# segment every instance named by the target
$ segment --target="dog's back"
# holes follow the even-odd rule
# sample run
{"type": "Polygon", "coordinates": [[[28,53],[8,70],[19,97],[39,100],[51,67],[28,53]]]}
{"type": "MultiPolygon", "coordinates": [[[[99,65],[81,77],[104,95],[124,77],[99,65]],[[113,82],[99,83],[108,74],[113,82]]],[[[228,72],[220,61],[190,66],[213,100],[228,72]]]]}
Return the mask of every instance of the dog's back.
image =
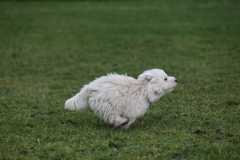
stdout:
{"type": "Polygon", "coordinates": [[[113,91],[115,90],[122,91],[122,89],[128,88],[130,86],[135,83],[136,83],[136,79],[126,76],[128,75],[111,74],[106,75],[108,76],[103,76],[99,78],[98,78],[92,82],[87,85],[83,86],[91,90],[100,92],[109,91],[113,91]]]}
{"type": "Polygon", "coordinates": [[[83,87],[79,93],[78,93],[73,97],[69,99],[65,102],[65,109],[72,110],[80,110],[86,108],[90,103],[90,106],[96,106],[96,103],[101,103],[99,102],[107,101],[110,103],[116,103],[121,104],[119,100],[126,97],[130,94],[129,89],[132,84],[136,83],[136,79],[126,76],[128,75],[111,74],[106,75],[108,76],[103,76],[99,78],[96,79],[83,87]],[[119,96],[119,99],[115,98],[119,96]]]}

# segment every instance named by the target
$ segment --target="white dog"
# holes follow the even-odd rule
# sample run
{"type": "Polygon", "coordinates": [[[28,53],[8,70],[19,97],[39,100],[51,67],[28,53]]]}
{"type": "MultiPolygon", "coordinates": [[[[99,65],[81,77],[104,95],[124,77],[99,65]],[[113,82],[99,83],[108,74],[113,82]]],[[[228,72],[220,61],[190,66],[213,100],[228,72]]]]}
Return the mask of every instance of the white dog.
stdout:
{"type": "Polygon", "coordinates": [[[144,72],[135,79],[126,75],[110,74],[103,76],[84,86],[79,93],[65,102],[65,109],[72,110],[80,110],[85,108],[89,105],[96,115],[97,115],[101,118],[106,122],[110,124],[114,124],[116,126],[122,126],[127,129],[138,117],[143,116],[148,109],[151,103],[157,100],[162,96],[170,92],[175,88],[177,84],[177,80],[173,77],[169,77],[163,70],[157,69],[152,69],[144,72]]]}

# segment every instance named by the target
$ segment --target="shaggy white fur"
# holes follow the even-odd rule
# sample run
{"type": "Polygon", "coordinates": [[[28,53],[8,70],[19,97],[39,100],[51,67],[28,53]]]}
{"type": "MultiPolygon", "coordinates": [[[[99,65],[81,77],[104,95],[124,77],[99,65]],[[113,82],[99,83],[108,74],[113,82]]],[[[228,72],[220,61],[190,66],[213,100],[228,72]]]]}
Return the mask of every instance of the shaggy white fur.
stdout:
{"type": "Polygon", "coordinates": [[[163,70],[157,69],[152,69],[144,72],[135,79],[126,75],[110,74],[103,76],[84,86],[79,93],[65,102],[65,109],[72,110],[80,110],[85,108],[89,105],[96,115],[103,119],[106,123],[113,124],[116,126],[122,126],[127,129],[138,117],[143,116],[148,109],[151,103],[157,100],[162,96],[170,92],[175,88],[177,84],[177,80],[173,77],[169,77],[163,70]]]}

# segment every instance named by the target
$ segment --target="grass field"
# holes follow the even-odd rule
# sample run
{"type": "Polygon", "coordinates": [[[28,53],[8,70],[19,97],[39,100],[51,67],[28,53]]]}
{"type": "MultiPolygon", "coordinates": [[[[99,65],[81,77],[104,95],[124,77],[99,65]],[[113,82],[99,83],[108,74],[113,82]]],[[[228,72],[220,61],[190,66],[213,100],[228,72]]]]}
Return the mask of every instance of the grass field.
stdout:
{"type": "Polygon", "coordinates": [[[213,159],[240,160],[240,12],[240,1],[203,0],[199,1],[160,0],[158,1],[144,1],[60,2],[0,2],[0,159],[155,159],[213,159]],[[139,119],[127,130],[119,129],[105,123],[93,114],[90,109],[79,112],[70,112],[63,109],[65,100],[76,94],[82,86],[98,77],[110,72],[127,73],[135,78],[144,71],[152,68],[162,68],[170,75],[175,76],[179,82],[177,88],[171,93],[163,97],[152,106],[145,116],[139,119]]]}

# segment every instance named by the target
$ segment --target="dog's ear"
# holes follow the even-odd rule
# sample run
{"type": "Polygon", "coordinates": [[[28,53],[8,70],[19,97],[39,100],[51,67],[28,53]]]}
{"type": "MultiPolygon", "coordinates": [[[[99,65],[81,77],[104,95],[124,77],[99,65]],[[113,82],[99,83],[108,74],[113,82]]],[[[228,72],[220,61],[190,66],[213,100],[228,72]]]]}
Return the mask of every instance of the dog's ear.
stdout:
{"type": "Polygon", "coordinates": [[[145,75],[144,79],[148,81],[152,81],[150,80],[154,77],[152,75],[148,74],[146,75],[145,75]]]}
{"type": "Polygon", "coordinates": [[[146,71],[145,72],[138,76],[138,80],[143,81],[147,81],[148,82],[152,80],[153,76],[150,72],[146,71]]]}

